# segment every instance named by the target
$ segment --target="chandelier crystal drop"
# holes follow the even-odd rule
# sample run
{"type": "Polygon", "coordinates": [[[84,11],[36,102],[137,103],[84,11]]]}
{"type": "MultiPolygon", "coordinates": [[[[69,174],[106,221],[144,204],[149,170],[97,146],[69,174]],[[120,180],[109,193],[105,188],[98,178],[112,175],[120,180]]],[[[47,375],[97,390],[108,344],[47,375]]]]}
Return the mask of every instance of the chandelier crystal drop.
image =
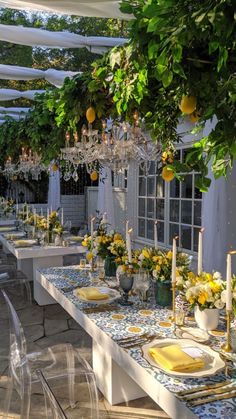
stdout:
{"type": "Polygon", "coordinates": [[[12,158],[8,157],[7,161],[6,161],[4,169],[2,171],[3,175],[10,180],[13,180],[18,177],[27,180],[28,180],[30,176],[32,180],[39,180],[41,177],[41,173],[47,171],[47,167],[41,162],[41,158],[36,152],[32,152],[30,148],[27,152],[27,148],[22,147],[21,153],[19,157],[19,161],[16,163],[12,163],[12,158]]]}
{"type": "Polygon", "coordinates": [[[125,122],[108,120],[102,122],[102,131],[94,130],[90,122],[87,127],[83,125],[80,140],[78,133],[73,134],[75,139],[71,140],[70,132],[66,132],[65,141],[65,147],[61,149],[61,159],[66,162],[64,174],[64,179],[69,180],[70,178],[77,179],[76,173],[79,165],[85,165],[89,174],[99,166],[107,167],[116,173],[123,172],[128,169],[131,162],[135,161],[148,171],[151,161],[156,160],[161,156],[161,145],[153,142],[148,134],[144,134],[143,130],[139,127],[139,118],[137,110],[134,114],[134,124],[131,125],[125,122]]]}

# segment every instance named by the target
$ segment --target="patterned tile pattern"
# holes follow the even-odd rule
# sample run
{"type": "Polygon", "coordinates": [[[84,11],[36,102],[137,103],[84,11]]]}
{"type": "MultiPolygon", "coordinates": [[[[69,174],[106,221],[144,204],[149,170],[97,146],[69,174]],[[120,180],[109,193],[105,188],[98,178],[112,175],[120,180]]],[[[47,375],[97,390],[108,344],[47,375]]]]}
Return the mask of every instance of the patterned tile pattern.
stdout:
{"type": "MultiPolygon", "coordinates": [[[[132,336],[141,332],[146,332],[153,335],[161,335],[165,337],[175,338],[174,327],[169,320],[171,314],[170,310],[159,307],[152,302],[148,303],[139,303],[136,298],[132,297],[134,304],[129,307],[120,306],[118,302],[113,302],[108,311],[104,310],[91,312],[86,310],[92,306],[88,304],[80,302],[73,295],[72,291],[67,292],[66,287],[75,286],[87,286],[95,283],[104,286],[104,282],[99,282],[96,274],[92,273],[92,278],[88,271],[83,271],[75,267],[64,267],[60,268],[55,268],[41,269],[40,272],[57,288],[67,295],[65,296],[76,305],[81,311],[85,310],[87,315],[90,319],[113,339],[116,340],[123,337],[132,336]]],[[[186,379],[172,377],[153,367],[142,357],[142,353],[140,347],[136,347],[129,350],[129,354],[133,358],[144,368],[171,392],[175,392],[211,382],[217,382],[224,381],[226,377],[224,371],[218,373],[213,376],[206,378],[190,378],[186,379]]],[[[236,419],[236,399],[229,399],[227,400],[214,402],[193,408],[188,406],[199,419],[236,419]]],[[[215,350],[219,349],[224,339],[221,333],[216,333],[216,336],[211,336],[210,344],[215,350]]],[[[222,317],[220,321],[219,329],[223,331],[225,324],[222,317]]],[[[189,325],[194,325],[193,319],[189,319],[189,325]]]]}

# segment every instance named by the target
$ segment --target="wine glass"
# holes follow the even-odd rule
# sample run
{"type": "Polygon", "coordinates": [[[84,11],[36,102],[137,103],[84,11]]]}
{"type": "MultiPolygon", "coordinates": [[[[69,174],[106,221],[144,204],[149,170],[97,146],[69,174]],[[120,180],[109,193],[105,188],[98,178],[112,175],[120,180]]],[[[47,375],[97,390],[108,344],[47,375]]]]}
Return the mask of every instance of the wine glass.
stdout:
{"type": "Polygon", "coordinates": [[[134,279],[133,275],[120,275],[119,280],[119,282],[120,286],[123,291],[123,295],[122,299],[118,300],[121,305],[128,306],[133,304],[133,302],[129,301],[128,300],[128,294],[131,289],[132,289],[133,285],[134,279]]]}
{"type": "Polygon", "coordinates": [[[135,283],[134,287],[136,291],[139,296],[140,300],[143,302],[147,301],[147,292],[150,286],[149,276],[148,273],[141,269],[140,269],[137,276],[136,275],[135,283]]]}

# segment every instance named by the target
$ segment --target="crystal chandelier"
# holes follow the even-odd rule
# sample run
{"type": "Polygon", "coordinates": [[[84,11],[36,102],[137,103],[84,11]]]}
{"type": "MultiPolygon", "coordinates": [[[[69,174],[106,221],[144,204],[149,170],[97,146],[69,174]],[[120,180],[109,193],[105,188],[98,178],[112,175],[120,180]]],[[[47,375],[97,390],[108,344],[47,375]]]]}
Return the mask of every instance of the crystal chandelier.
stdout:
{"type": "Polygon", "coordinates": [[[14,177],[18,175],[16,164],[12,162],[12,158],[9,156],[6,161],[5,164],[3,171],[2,169],[1,171],[4,176],[9,180],[14,180],[14,177]]]}
{"type": "Polygon", "coordinates": [[[43,171],[47,171],[47,169],[45,165],[41,163],[41,158],[36,152],[32,152],[31,148],[27,153],[27,151],[23,146],[22,148],[22,152],[20,156],[19,157],[19,162],[17,166],[18,173],[20,177],[23,177],[27,181],[30,174],[32,178],[34,180],[39,180],[43,171]]]}
{"type": "Polygon", "coordinates": [[[18,177],[28,180],[30,175],[33,180],[39,180],[43,171],[47,171],[46,166],[42,164],[40,156],[36,152],[28,151],[23,147],[17,163],[13,163],[11,157],[8,157],[3,170],[2,171],[3,175],[10,180],[13,180],[18,177]]]}
{"type": "Polygon", "coordinates": [[[132,161],[135,161],[143,166],[147,171],[152,160],[157,160],[161,153],[161,148],[159,144],[155,144],[148,135],[144,134],[143,130],[139,127],[139,116],[137,110],[134,114],[134,124],[131,125],[125,122],[108,120],[102,122],[102,132],[100,133],[92,128],[92,125],[89,121],[88,126],[82,126],[81,139],[79,140],[78,132],[74,134],[74,142],[71,144],[70,132],[66,132],[65,147],[61,149],[61,159],[65,161],[65,166],[64,179],[68,180],[72,177],[76,182],[78,179],[77,170],[79,165],[85,164],[89,174],[96,169],[97,165],[110,168],[114,173],[122,172],[127,169],[132,161]]]}

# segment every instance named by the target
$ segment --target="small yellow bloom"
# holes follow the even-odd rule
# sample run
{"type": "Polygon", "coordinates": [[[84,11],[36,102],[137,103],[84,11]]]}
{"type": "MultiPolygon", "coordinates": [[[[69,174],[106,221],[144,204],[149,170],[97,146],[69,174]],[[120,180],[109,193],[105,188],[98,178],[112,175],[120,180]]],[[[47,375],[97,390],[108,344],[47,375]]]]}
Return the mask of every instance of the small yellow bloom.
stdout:
{"type": "Polygon", "coordinates": [[[161,269],[160,265],[156,265],[155,271],[156,270],[158,272],[162,271],[161,270],[161,269]]]}
{"type": "Polygon", "coordinates": [[[221,291],[221,285],[219,283],[212,281],[209,282],[210,287],[213,292],[213,293],[217,293],[221,291]]]}
{"type": "Polygon", "coordinates": [[[93,253],[89,252],[90,253],[87,253],[86,257],[88,261],[91,261],[93,258],[93,253]]]}
{"type": "Polygon", "coordinates": [[[88,242],[86,241],[88,240],[83,240],[82,242],[82,246],[87,247],[88,242]]]}
{"type": "Polygon", "coordinates": [[[115,234],[114,235],[114,241],[116,241],[120,240],[121,242],[122,238],[121,234],[117,233],[115,234]]]}
{"type": "Polygon", "coordinates": [[[204,305],[207,300],[208,296],[208,293],[206,291],[202,290],[199,294],[198,299],[199,304],[204,305]]]}
{"type": "Polygon", "coordinates": [[[168,251],[167,255],[166,253],[166,258],[170,260],[172,259],[172,251],[168,251]]]}
{"type": "Polygon", "coordinates": [[[212,281],[213,277],[212,274],[208,273],[206,273],[205,277],[207,281],[212,281]]]}
{"type": "Polygon", "coordinates": [[[142,251],[142,255],[146,258],[150,258],[150,251],[147,249],[143,249],[142,251]]]}

